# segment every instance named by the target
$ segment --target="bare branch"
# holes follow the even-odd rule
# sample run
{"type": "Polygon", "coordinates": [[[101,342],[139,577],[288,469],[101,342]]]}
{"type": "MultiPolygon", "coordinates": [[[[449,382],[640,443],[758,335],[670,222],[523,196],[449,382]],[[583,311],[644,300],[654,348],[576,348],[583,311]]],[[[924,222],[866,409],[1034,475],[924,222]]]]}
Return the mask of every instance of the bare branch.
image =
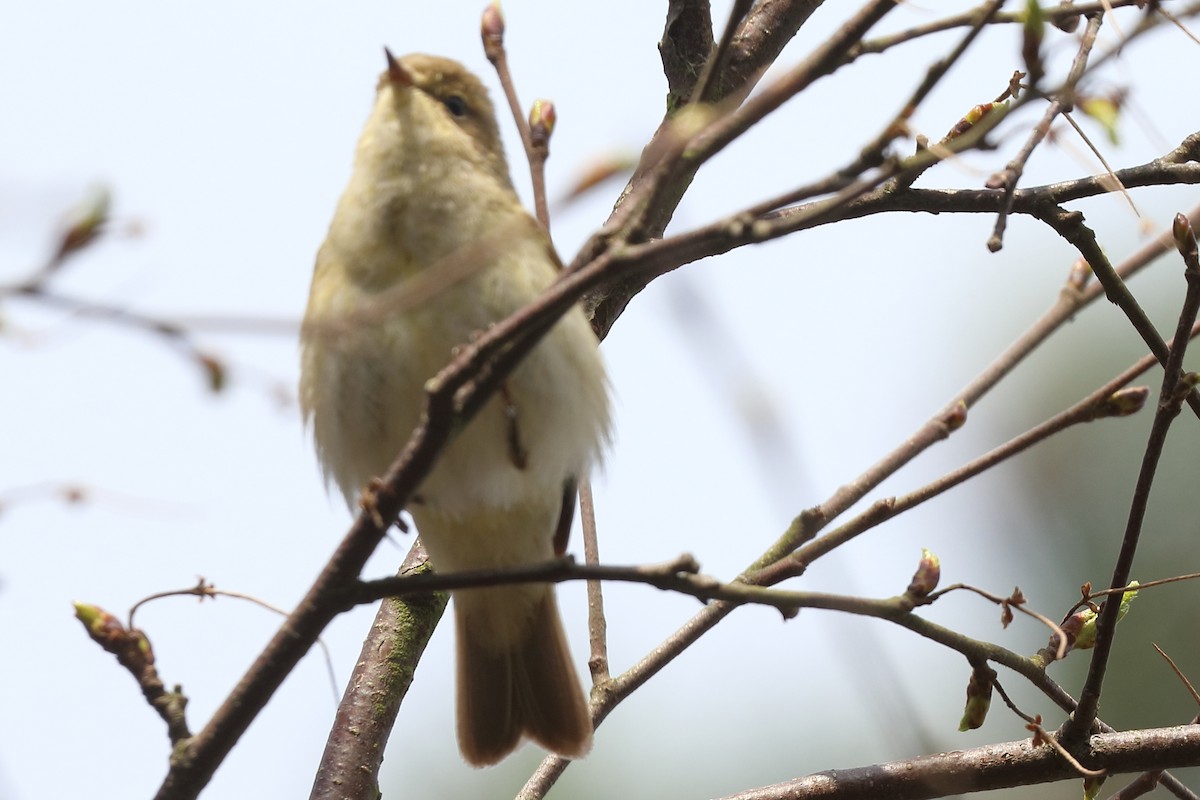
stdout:
{"type": "MultiPolygon", "coordinates": [[[[310,795],[310,800],[379,797],[378,776],[387,742],[421,656],[450,598],[444,591],[387,599],[381,604],[338,709],[310,795]]],[[[413,545],[399,570],[400,575],[419,575],[429,571],[427,556],[418,538],[413,545]]]]}
{"type": "MultiPolygon", "coordinates": [[[[1178,414],[1185,398],[1195,398],[1195,380],[1186,380],[1182,368],[1190,332],[1200,312],[1200,266],[1195,235],[1187,218],[1181,214],[1176,217],[1174,237],[1183,257],[1186,288],[1174,339],[1166,360],[1159,405],[1149,434],[1129,513],[1125,532],[1109,587],[1126,586],[1129,582],[1156,471],[1170,426],[1178,414]]],[[[1106,601],[1098,616],[1096,641],[1088,674],[1081,693],[1079,707],[1064,729],[1064,738],[1070,741],[1079,741],[1091,727],[1098,709],[1101,689],[1114,639],[1120,603],[1115,595],[1106,601]]]]}
{"type": "Polygon", "coordinates": [[[1004,206],[997,218],[992,236],[988,242],[988,249],[995,253],[1002,248],[1004,233],[1008,217],[1012,212],[1014,193],[1029,157],[1050,131],[1051,125],[1058,115],[1070,110],[1074,104],[1076,88],[1086,69],[1088,58],[1095,43],[1103,16],[1097,13],[1090,16],[1085,33],[1081,40],[1064,86],[1055,95],[1041,120],[1034,128],[1025,144],[1014,158],[1007,165],[1004,171],[989,182],[989,188],[1002,188],[1005,194],[1004,206]]]}
{"type": "MultiPolygon", "coordinates": [[[[825,800],[872,800],[883,796],[893,800],[922,800],[972,792],[1014,787],[1074,777],[1077,771],[1049,747],[1037,747],[1023,740],[871,766],[825,772],[728,796],[720,800],[803,800],[810,797],[825,800]]],[[[1087,740],[1087,749],[1078,755],[1083,764],[1113,773],[1141,771],[1153,767],[1182,767],[1200,764],[1200,726],[1180,726],[1096,735],[1087,740]]]]}
{"type": "MultiPolygon", "coordinates": [[[[588,622],[590,653],[588,662],[594,685],[599,685],[611,679],[607,647],[607,624],[604,609],[602,585],[599,580],[589,580],[587,584],[588,622]]],[[[579,484],[579,498],[585,558],[587,566],[599,566],[598,535],[590,480],[584,477],[579,484]]]]}

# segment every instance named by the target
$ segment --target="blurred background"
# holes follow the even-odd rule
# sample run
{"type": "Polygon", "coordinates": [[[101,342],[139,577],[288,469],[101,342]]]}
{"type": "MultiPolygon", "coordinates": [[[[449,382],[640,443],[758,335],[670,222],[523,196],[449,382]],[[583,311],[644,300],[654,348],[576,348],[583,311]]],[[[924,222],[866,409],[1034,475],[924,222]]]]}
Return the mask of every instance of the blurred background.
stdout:
{"type": "MultiPolygon", "coordinates": [[[[107,235],[64,267],[51,286],[60,293],[196,326],[195,346],[224,365],[225,388],[215,393],[193,355],[149,332],[6,296],[0,302],[0,625],[7,644],[0,690],[0,799],[148,797],[166,774],[165,729],[130,679],[72,618],[71,600],[94,602],[120,615],[142,596],[205,579],[289,609],[303,594],[351,521],[339,499],[327,496],[296,406],[297,332],[316,248],[324,237],[383,63],[382,48],[452,55],[500,90],[478,44],[479,0],[436,3],[90,3],[66,1],[0,7],[0,285],[23,281],[51,256],[67,210],[97,185],[112,191],[115,217],[107,235]]],[[[635,299],[603,345],[617,397],[617,438],[595,486],[603,561],[651,563],[691,551],[709,573],[728,580],[755,558],[791,521],[894,448],[1053,303],[1076,254],[1037,222],[1013,218],[1001,253],[987,253],[992,216],[891,215],[831,226],[691,265],[657,281],[635,299]]],[[[552,796],[578,798],[712,797],[817,771],[1024,738],[1023,723],[997,704],[982,731],[957,733],[969,668],[961,657],[880,622],[810,611],[786,623],[770,608],[741,608],[608,717],[587,760],[571,766],[552,796]]],[[[942,557],[944,583],[964,581],[1003,595],[1019,584],[1035,608],[1058,619],[1086,581],[1108,581],[1152,414],[1083,425],[865,536],[818,563],[794,587],[887,597],[904,591],[924,545],[942,557]]],[[[552,97],[559,112],[547,178],[553,200],[596,160],[636,155],[661,118],[667,88],[656,49],[667,4],[617,0],[597,8],[508,0],[508,52],[523,103],[552,97]]],[[[675,217],[673,233],[712,221],[846,164],[961,34],[952,32],[862,60],[795,99],[703,169],[675,217]]],[[[1115,306],[1091,306],[972,411],[967,426],[886,483],[872,498],[911,490],[1074,403],[1146,351],[1115,306]]],[[[205,797],[305,797],[339,696],[375,609],[341,616],[326,633],[335,681],[317,650],[302,662],[219,771],[205,797]]],[[[531,746],[493,770],[473,771],[460,760],[453,736],[452,640],[448,624],[433,637],[390,743],[383,779],[385,797],[511,798],[543,755],[531,746]]],[[[165,681],[184,685],[192,728],[198,730],[278,626],[280,619],[248,603],[175,598],[139,611],[165,681]]],[[[1195,680],[1200,673],[1191,583],[1144,592],[1123,625],[1101,715],[1118,729],[1185,723],[1196,709],[1149,644],[1157,641],[1195,680]]],[[[1097,124],[1082,122],[1115,167],[1142,163],[1167,151],[1200,125],[1177,85],[1200,61],[1196,45],[1170,27],[1133,45],[1083,85],[1086,92],[1133,90],[1114,145],[1097,124]]],[[[1185,413],[1176,425],[1155,490],[1135,575],[1143,581],[1196,570],[1197,420],[1185,413]]],[[[914,128],[936,140],[975,104],[992,100],[1021,65],[1019,26],[990,29],[914,118],[914,128]]],[[[698,610],[696,601],[632,585],[606,588],[613,672],[626,669],[698,610]]],[[[1115,262],[1198,199],[1191,186],[1134,191],[1141,219],[1116,195],[1076,203],[1115,262]]],[[[954,594],[925,611],[934,620],[1027,654],[1046,644],[1046,630],[1021,618],[1002,631],[997,608],[954,594]]],[[[920,185],[976,187],[1012,156],[1043,109],[1037,102],[999,131],[1000,152],[972,155],[928,173],[920,185]]],[[[553,235],[566,260],[607,215],[621,183],[615,180],[555,214],[553,235]]],[[[1166,257],[1131,284],[1163,332],[1171,332],[1182,295],[1181,263],[1166,257]]],[[[1101,171],[1079,140],[1066,133],[1034,154],[1026,185],[1101,171]]],[[[781,56],[777,70],[795,63],[843,21],[841,4],[828,3],[781,56]]],[[[582,671],[587,657],[583,586],[562,585],[560,600],[582,671]]],[[[896,10],[879,29],[891,32],[962,10],[962,3],[930,0],[896,10]]],[[[1002,670],[1000,680],[1026,711],[1056,727],[1063,715],[1002,670]]],[[[410,543],[400,534],[377,553],[368,574],[391,574],[410,543]]],[[[528,200],[528,180],[512,123],[501,114],[516,184],[528,200]]],[[[1076,47],[1052,29],[1047,41],[1054,84],[1076,47]]],[[[1074,693],[1086,664],[1078,654],[1052,671],[1074,693]]],[[[1058,784],[1039,796],[1078,796],[1078,785],[1058,784]]],[[[1101,50],[1117,41],[1105,25],[1101,50]]]]}

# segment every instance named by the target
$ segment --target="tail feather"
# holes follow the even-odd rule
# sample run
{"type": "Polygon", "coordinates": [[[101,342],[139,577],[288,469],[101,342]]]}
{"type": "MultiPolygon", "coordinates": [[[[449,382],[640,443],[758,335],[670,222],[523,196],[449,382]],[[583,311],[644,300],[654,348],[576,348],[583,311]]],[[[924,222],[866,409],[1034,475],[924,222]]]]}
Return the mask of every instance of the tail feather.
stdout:
{"type": "Polygon", "coordinates": [[[487,619],[487,615],[471,615],[471,604],[488,601],[487,595],[498,590],[458,592],[455,599],[458,658],[458,732],[460,748],[467,761],[476,766],[493,764],[507,756],[525,735],[552,751],[567,757],[582,757],[591,747],[592,726],[584,694],[571,660],[552,587],[544,586],[540,596],[531,604],[526,635],[501,647],[490,646],[488,632],[471,629],[487,619]]]}

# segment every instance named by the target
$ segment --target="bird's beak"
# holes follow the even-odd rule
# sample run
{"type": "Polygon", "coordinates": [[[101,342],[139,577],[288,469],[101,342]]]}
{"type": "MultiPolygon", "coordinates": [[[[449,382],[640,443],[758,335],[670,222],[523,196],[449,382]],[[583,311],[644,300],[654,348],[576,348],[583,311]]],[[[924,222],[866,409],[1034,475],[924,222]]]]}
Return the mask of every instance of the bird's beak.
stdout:
{"type": "Polygon", "coordinates": [[[389,49],[384,47],[389,78],[393,84],[407,87],[413,85],[413,80],[411,75],[400,63],[393,55],[389,49]]]}

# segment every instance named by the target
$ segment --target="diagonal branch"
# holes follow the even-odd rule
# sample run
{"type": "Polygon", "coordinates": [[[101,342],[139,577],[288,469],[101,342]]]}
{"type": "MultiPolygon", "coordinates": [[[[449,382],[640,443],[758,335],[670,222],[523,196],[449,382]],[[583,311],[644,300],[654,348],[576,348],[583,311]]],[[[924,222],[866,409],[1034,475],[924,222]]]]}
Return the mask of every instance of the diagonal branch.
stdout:
{"type": "MultiPolygon", "coordinates": [[[[1186,217],[1181,214],[1176,217],[1175,236],[1185,264],[1186,290],[1173,343],[1166,360],[1159,405],[1152,424],[1135,488],[1122,543],[1114,568],[1110,587],[1126,586],[1129,582],[1135,555],[1140,539],[1155,475],[1171,424],[1178,415],[1184,398],[1196,397],[1192,389],[1196,380],[1185,380],[1182,365],[1188,342],[1188,335],[1200,312],[1200,260],[1197,256],[1196,238],[1186,217]]],[[[1112,596],[1104,603],[1097,621],[1097,639],[1078,708],[1066,726],[1063,737],[1069,741],[1079,741],[1091,727],[1098,709],[1102,685],[1114,639],[1120,603],[1118,597],[1112,596]]]]}
{"type": "MultiPolygon", "coordinates": [[[[865,800],[887,797],[891,800],[919,800],[1068,779],[1078,774],[1049,747],[1035,747],[1027,739],[865,767],[832,770],[727,796],[720,800],[865,800]]],[[[1091,737],[1078,755],[1085,765],[1112,773],[1133,772],[1151,769],[1200,765],[1200,726],[1173,727],[1102,734],[1091,737]]]]}
{"type": "Polygon", "coordinates": [[[997,217],[992,237],[988,241],[988,249],[995,253],[1002,248],[1007,219],[1012,212],[1014,193],[1028,160],[1036,148],[1047,136],[1055,119],[1073,107],[1076,88],[1086,69],[1088,57],[1095,43],[1103,18],[1103,14],[1095,13],[1089,17],[1087,27],[1064,85],[1055,95],[1039,123],[1035,126],[1025,144],[998,177],[998,181],[989,181],[990,188],[1002,188],[1005,195],[1004,205],[997,217]]]}

